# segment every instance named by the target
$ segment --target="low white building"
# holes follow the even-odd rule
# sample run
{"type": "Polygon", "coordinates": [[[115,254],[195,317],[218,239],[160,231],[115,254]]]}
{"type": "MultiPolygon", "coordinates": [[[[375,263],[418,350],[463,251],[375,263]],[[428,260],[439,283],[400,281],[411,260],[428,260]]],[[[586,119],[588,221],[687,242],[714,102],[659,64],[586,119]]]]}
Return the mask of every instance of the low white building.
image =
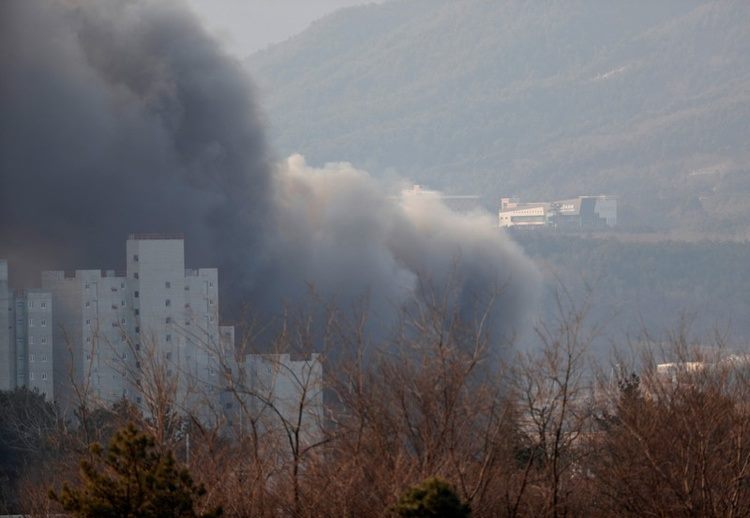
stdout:
{"type": "Polygon", "coordinates": [[[299,428],[301,442],[309,446],[321,440],[324,415],[323,388],[323,371],[322,356],[316,352],[308,355],[295,356],[288,354],[251,354],[246,356],[244,366],[244,381],[241,390],[244,399],[245,411],[250,412],[263,426],[265,430],[288,434],[299,428]]]}

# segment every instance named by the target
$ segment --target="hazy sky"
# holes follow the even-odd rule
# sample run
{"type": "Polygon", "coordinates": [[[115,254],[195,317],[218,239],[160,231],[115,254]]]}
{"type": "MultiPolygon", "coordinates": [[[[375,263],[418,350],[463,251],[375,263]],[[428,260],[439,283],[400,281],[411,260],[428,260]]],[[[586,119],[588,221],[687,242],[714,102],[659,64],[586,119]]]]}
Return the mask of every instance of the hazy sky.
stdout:
{"type": "Polygon", "coordinates": [[[283,41],[305,29],[312,22],[340,8],[353,5],[372,3],[382,3],[383,0],[186,0],[205,22],[208,29],[222,40],[228,50],[240,57],[244,57],[273,43],[283,41]]]}

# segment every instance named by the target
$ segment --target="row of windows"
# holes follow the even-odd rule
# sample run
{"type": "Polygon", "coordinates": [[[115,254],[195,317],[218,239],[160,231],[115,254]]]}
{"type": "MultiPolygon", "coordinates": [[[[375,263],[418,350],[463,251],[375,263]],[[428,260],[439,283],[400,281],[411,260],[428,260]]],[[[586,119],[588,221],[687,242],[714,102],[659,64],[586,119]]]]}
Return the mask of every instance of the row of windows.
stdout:
{"type": "MultiPolygon", "coordinates": [[[[91,307],[91,301],[86,300],[84,305],[87,308],[91,307]]],[[[126,307],[126,302],[125,300],[121,300],[120,305],[120,307],[126,307]]],[[[111,308],[112,310],[116,310],[119,309],[117,305],[112,303],[111,308]]]]}
{"type": "MultiPolygon", "coordinates": [[[[46,362],[48,361],[48,357],[45,353],[44,355],[40,355],[40,361],[42,362],[46,362]]],[[[30,362],[34,362],[36,361],[36,357],[35,354],[31,353],[29,356],[29,360],[30,362]]]]}
{"type": "MultiPolygon", "coordinates": [[[[41,375],[41,379],[42,381],[46,381],[47,379],[47,374],[46,372],[42,372],[41,375]]],[[[29,376],[30,381],[34,381],[35,379],[35,373],[30,371],[29,376]]]]}
{"type": "MultiPolygon", "coordinates": [[[[34,345],[35,343],[35,336],[31,335],[28,338],[28,342],[30,345],[34,345]]],[[[47,338],[46,336],[42,336],[40,339],[40,343],[43,344],[47,344],[47,338]]]]}
{"type": "MultiPolygon", "coordinates": [[[[41,327],[46,327],[47,323],[47,320],[45,319],[40,319],[40,323],[39,321],[41,327]]],[[[34,320],[33,318],[29,318],[28,321],[28,327],[34,327],[34,320]]]]}
{"type": "MultiPolygon", "coordinates": [[[[35,301],[29,300],[28,303],[28,307],[29,309],[33,309],[35,305],[34,302],[35,301]]],[[[43,309],[47,309],[47,302],[44,302],[44,301],[40,303],[40,308],[43,309]]]]}
{"type": "MultiPolygon", "coordinates": [[[[85,283],[83,288],[87,290],[90,289],[91,287],[90,283],[85,283]]],[[[116,286],[112,286],[111,289],[111,291],[115,292],[117,291],[117,287],[116,286]]],[[[120,283],[120,288],[123,289],[125,288],[125,283],[123,282],[120,283]]]]}

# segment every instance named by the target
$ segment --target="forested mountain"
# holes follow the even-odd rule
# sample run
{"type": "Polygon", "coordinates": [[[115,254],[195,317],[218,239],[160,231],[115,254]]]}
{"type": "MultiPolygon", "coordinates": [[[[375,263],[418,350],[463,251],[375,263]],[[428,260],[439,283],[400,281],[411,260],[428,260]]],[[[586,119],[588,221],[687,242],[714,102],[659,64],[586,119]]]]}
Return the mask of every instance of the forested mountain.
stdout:
{"type": "Polygon", "coordinates": [[[345,9],[321,20],[300,35],[248,58],[247,65],[259,86],[278,153],[302,152],[313,163],[348,160],[377,174],[392,168],[416,181],[453,192],[482,194],[493,209],[500,195],[515,194],[528,198],[562,197],[584,193],[607,193],[621,195],[625,223],[635,228],[698,230],[746,235],[750,225],[750,6],[746,0],[680,0],[611,2],[580,0],[529,2],[518,0],[395,0],[388,3],[345,9]]]}
{"type": "Polygon", "coordinates": [[[718,330],[734,345],[744,347],[750,344],[750,267],[750,243],[704,241],[698,242],[625,242],[615,239],[586,239],[581,237],[540,232],[523,232],[515,235],[515,239],[535,262],[544,276],[547,295],[544,299],[546,315],[556,313],[554,291],[565,290],[578,307],[588,307],[589,323],[600,329],[599,352],[609,353],[613,342],[622,341],[624,336],[637,339],[646,332],[654,339],[663,339],[684,324],[692,337],[705,339],[718,330]]]}

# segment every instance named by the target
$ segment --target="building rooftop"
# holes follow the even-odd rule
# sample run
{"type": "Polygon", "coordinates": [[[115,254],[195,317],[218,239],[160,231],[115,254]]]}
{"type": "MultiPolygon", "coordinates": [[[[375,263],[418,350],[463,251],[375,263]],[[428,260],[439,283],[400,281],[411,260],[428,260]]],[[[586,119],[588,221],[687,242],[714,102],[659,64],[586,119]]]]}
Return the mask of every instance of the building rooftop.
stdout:
{"type": "Polygon", "coordinates": [[[184,240],[184,234],[180,233],[131,233],[128,238],[130,240],[184,240]]]}

